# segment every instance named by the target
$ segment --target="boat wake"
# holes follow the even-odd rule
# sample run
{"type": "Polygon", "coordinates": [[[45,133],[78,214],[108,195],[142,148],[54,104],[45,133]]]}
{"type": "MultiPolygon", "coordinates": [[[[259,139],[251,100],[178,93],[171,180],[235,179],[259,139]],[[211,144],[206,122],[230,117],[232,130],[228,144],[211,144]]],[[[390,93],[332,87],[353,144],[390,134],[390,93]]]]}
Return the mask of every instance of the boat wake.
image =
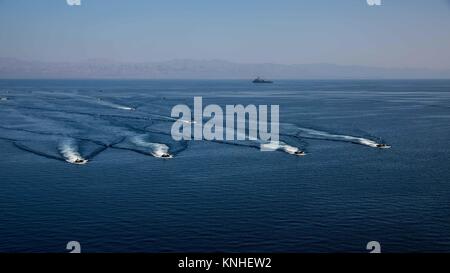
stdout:
{"type": "Polygon", "coordinates": [[[141,135],[137,136],[134,136],[130,138],[131,143],[132,143],[137,146],[150,149],[150,154],[155,157],[168,159],[173,157],[174,156],[169,153],[169,147],[165,144],[149,142],[146,139],[146,135],[141,135]]]}
{"type": "Polygon", "coordinates": [[[121,110],[132,111],[136,110],[135,108],[118,104],[107,101],[102,100],[104,99],[98,98],[97,99],[97,103],[101,105],[110,107],[121,110]]]}
{"type": "Polygon", "coordinates": [[[82,157],[78,151],[78,146],[75,140],[73,139],[66,139],[62,141],[61,141],[58,148],[62,156],[64,157],[65,161],[72,164],[83,165],[88,163],[88,160],[82,157]]]}
{"type": "MultiPolygon", "coordinates": [[[[283,141],[263,141],[257,138],[251,137],[238,132],[237,135],[242,138],[246,138],[246,140],[230,141],[219,141],[215,140],[214,142],[233,145],[251,147],[260,149],[262,151],[279,151],[284,152],[291,155],[300,156],[304,156],[306,155],[305,151],[297,147],[287,143],[287,142],[300,144],[297,139],[293,136],[287,135],[281,135],[283,141]]],[[[226,131],[230,128],[225,128],[226,131]]]]}
{"type": "Polygon", "coordinates": [[[12,144],[17,148],[23,151],[39,156],[60,161],[65,161],[65,160],[61,158],[58,154],[54,154],[43,152],[38,149],[33,148],[32,143],[31,144],[26,142],[16,141],[12,140],[12,144]]]}
{"type": "Polygon", "coordinates": [[[353,136],[336,134],[329,133],[317,130],[307,128],[303,128],[299,127],[298,130],[300,131],[297,136],[312,139],[320,139],[334,141],[350,142],[351,143],[363,145],[374,148],[386,149],[391,148],[388,144],[378,143],[376,141],[365,138],[353,136]]]}
{"type": "Polygon", "coordinates": [[[287,144],[281,141],[276,141],[278,142],[273,141],[268,143],[261,144],[261,149],[264,151],[282,151],[292,155],[300,156],[304,156],[307,154],[306,153],[298,148],[287,144]]]}
{"type": "MultiPolygon", "coordinates": [[[[25,93],[13,96],[1,94],[0,100],[9,100],[8,102],[0,101],[0,114],[2,118],[0,122],[0,138],[14,143],[17,148],[45,157],[75,164],[82,165],[92,161],[99,154],[109,149],[119,149],[133,151],[143,155],[166,159],[176,157],[189,147],[189,140],[193,139],[192,132],[186,132],[186,140],[177,141],[172,131],[173,121],[179,121],[186,124],[192,124],[196,122],[187,116],[184,121],[163,114],[170,110],[165,100],[149,104],[145,96],[131,97],[106,97],[106,95],[94,94],[90,96],[79,94],[41,93],[25,93]],[[111,109],[125,110],[117,112],[111,109]]],[[[247,147],[264,151],[276,151],[295,156],[304,156],[309,139],[353,143],[373,148],[386,149],[391,148],[379,140],[362,133],[362,137],[335,133],[300,127],[292,123],[280,123],[280,138],[275,141],[263,141],[253,137],[243,135],[232,128],[221,128],[223,132],[232,131],[235,140],[210,140],[219,143],[247,147]]]]}

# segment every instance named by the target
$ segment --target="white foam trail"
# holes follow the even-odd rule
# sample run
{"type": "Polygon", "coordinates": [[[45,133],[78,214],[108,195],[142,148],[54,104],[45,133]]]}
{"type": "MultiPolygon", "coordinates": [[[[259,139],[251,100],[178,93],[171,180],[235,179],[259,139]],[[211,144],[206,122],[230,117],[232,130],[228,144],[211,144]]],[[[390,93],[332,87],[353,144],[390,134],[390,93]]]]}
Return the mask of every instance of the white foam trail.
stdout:
{"type": "MultiPolygon", "coordinates": [[[[256,142],[260,145],[261,149],[261,150],[268,151],[275,151],[280,150],[292,155],[296,155],[300,156],[301,155],[305,155],[305,153],[298,148],[287,144],[285,142],[279,141],[274,141],[266,142],[254,137],[247,136],[250,141],[256,142]]],[[[245,137],[246,135],[238,131],[236,134],[237,134],[237,136],[245,137]]]]}
{"type": "Polygon", "coordinates": [[[299,128],[299,129],[307,134],[307,136],[320,138],[324,139],[328,139],[342,141],[350,142],[364,145],[375,148],[389,148],[391,147],[387,145],[383,146],[380,146],[381,144],[369,139],[359,137],[344,135],[333,134],[325,132],[307,128],[299,128]]]}
{"type": "Polygon", "coordinates": [[[88,161],[81,156],[78,151],[78,146],[75,141],[76,140],[70,139],[66,139],[59,144],[59,150],[60,152],[68,163],[82,165],[86,164],[88,161]]]}
{"type": "Polygon", "coordinates": [[[305,153],[298,148],[287,144],[283,142],[277,141],[279,142],[272,141],[272,142],[261,144],[261,146],[264,150],[268,151],[272,150],[273,151],[280,150],[292,155],[305,155],[305,153]]]}
{"type": "Polygon", "coordinates": [[[6,101],[9,99],[6,97],[1,97],[0,100],[2,101],[6,101]]]}
{"type": "Polygon", "coordinates": [[[166,144],[154,143],[149,142],[145,140],[145,135],[141,135],[139,136],[135,136],[131,138],[131,142],[136,145],[142,147],[149,148],[151,149],[151,153],[154,157],[163,158],[173,158],[173,156],[169,154],[169,148],[166,144]]]}
{"type": "Polygon", "coordinates": [[[132,111],[137,109],[130,107],[117,104],[111,102],[105,101],[101,99],[97,99],[97,102],[102,105],[107,106],[118,109],[123,110],[132,111]]]}
{"type": "Polygon", "coordinates": [[[196,121],[186,120],[184,120],[166,116],[155,114],[151,114],[149,115],[159,117],[169,120],[178,121],[178,120],[184,123],[189,124],[196,124],[196,121]]]}

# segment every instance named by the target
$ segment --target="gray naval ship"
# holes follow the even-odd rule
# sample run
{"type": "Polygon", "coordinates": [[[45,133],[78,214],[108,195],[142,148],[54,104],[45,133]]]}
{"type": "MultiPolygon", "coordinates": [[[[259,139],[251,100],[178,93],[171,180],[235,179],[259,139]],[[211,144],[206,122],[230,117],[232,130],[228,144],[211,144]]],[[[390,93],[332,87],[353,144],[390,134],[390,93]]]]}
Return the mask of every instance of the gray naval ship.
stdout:
{"type": "Polygon", "coordinates": [[[273,83],[273,81],[262,79],[264,78],[258,77],[254,80],[253,79],[253,83],[258,84],[269,84],[273,83]]]}

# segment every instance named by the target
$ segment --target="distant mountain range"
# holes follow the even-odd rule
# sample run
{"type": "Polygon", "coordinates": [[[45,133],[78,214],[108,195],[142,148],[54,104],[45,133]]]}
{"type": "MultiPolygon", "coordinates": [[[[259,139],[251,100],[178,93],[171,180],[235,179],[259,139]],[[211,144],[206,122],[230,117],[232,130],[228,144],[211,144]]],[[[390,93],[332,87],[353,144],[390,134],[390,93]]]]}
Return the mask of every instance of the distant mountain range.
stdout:
{"type": "Polygon", "coordinates": [[[0,58],[0,78],[7,78],[66,79],[174,79],[251,79],[257,76],[261,76],[271,79],[430,79],[437,78],[450,79],[450,70],[413,69],[409,68],[388,68],[361,66],[354,66],[327,64],[304,64],[292,65],[265,63],[259,64],[246,64],[217,60],[177,60],[162,62],[153,62],[131,63],[102,60],[89,60],[81,62],[48,62],[30,61],[8,58],[0,58]]]}

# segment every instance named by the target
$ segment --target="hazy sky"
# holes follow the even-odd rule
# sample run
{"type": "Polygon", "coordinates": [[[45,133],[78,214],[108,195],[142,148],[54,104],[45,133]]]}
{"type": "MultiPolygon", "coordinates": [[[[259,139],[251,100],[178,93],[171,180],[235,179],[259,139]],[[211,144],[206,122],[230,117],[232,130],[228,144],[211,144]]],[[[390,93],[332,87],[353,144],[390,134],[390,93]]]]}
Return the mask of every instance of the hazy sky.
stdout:
{"type": "Polygon", "coordinates": [[[82,5],[78,7],[67,6],[66,0],[0,0],[0,56],[43,61],[73,61],[89,59],[111,59],[121,61],[161,61],[175,59],[220,59],[245,63],[249,62],[256,63],[268,62],[289,64],[298,63],[326,63],[367,65],[393,67],[450,68],[450,0],[382,0],[382,6],[372,7],[367,5],[366,0],[82,0],[82,5]]]}

